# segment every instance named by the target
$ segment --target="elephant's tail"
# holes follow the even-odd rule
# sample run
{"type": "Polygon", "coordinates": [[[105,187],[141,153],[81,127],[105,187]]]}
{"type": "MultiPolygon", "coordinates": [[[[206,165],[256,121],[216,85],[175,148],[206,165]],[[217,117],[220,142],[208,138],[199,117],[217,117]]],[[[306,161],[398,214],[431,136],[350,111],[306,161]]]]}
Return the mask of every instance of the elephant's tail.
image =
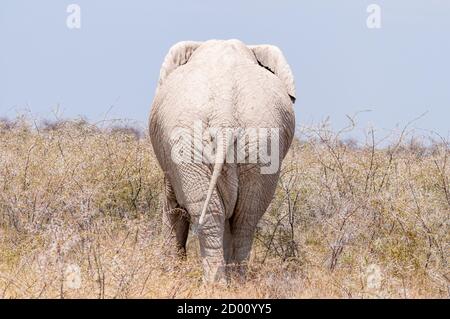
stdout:
{"type": "Polygon", "coordinates": [[[227,155],[228,147],[234,144],[233,142],[229,144],[225,143],[223,148],[217,152],[214,166],[211,179],[209,185],[205,202],[204,203],[198,223],[198,227],[197,230],[199,230],[203,225],[205,217],[212,195],[217,184],[218,179],[222,170],[227,155]]]}

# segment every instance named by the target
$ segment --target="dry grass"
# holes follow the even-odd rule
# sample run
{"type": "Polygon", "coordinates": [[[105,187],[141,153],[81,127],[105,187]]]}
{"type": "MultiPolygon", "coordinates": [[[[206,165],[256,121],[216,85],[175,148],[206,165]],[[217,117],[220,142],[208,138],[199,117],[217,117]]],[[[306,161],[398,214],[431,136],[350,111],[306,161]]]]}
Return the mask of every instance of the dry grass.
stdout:
{"type": "Polygon", "coordinates": [[[188,261],[175,264],[162,257],[159,204],[162,187],[162,175],[153,156],[148,138],[127,127],[100,128],[81,120],[34,125],[30,119],[20,118],[14,121],[0,120],[0,298],[137,298],[245,297],[260,298],[349,297],[354,298],[393,297],[404,298],[449,298],[448,260],[450,197],[449,142],[443,139],[413,139],[406,129],[385,147],[378,147],[374,133],[369,131],[366,144],[342,143],[341,132],[335,133],[326,126],[301,131],[284,164],[282,176],[274,201],[258,227],[246,284],[231,283],[230,287],[204,287],[201,283],[201,271],[195,239],[190,240],[188,261]]]}

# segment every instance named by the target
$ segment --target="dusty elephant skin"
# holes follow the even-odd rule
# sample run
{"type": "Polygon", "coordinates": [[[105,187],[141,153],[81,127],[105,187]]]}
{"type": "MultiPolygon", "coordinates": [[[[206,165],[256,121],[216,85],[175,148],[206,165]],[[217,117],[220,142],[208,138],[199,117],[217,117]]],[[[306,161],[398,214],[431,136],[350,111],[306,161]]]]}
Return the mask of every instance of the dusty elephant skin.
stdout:
{"type": "MultiPolygon", "coordinates": [[[[241,273],[250,252],[257,223],[266,210],[273,197],[279,175],[279,167],[274,174],[261,174],[262,163],[223,162],[228,148],[217,150],[214,163],[194,162],[178,162],[173,160],[172,149],[184,140],[171,138],[174,130],[181,128],[190,129],[195,122],[201,121],[205,128],[276,128],[278,132],[278,160],[280,164],[287,152],[294,134],[295,122],[293,107],[295,92],[293,75],[280,49],[271,45],[248,46],[237,40],[212,40],[204,42],[181,42],[174,45],[165,58],[160,73],[160,78],[150,116],[150,135],[154,151],[165,176],[166,190],[163,217],[169,250],[174,253],[184,255],[190,224],[197,228],[204,269],[205,282],[226,281],[225,265],[236,265],[241,273]]],[[[247,150],[261,145],[249,139],[244,146],[237,146],[247,150]]],[[[205,144],[210,137],[203,135],[193,146],[205,144]]],[[[231,139],[231,146],[236,147],[236,140],[231,139]]]]}

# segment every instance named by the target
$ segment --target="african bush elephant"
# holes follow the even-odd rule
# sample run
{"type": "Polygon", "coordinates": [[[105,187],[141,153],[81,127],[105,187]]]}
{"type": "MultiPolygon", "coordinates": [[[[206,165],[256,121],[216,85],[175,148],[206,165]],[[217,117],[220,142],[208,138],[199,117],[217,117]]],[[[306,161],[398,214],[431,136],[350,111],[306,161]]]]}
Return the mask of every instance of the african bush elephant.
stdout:
{"type": "Polygon", "coordinates": [[[279,174],[279,165],[285,156],[293,138],[295,125],[293,106],[295,99],[295,89],[293,75],[280,49],[271,45],[248,46],[238,40],[211,40],[204,42],[179,42],[172,47],[166,56],[161,68],[159,81],[151,111],[149,125],[152,146],[165,177],[165,198],[163,217],[168,243],[173,252],[184,255],[190,223],[197,232],[204,271],[204,282],[226,281],[226,265],[237,265],[237,269],[243,271],[250,252],[257,223],[266,210],[274,194],[279,174]],[[267,155],[260,152],[267,145],[267,155]],[[253,132],[246,137],[243,132],[253,132]]]}

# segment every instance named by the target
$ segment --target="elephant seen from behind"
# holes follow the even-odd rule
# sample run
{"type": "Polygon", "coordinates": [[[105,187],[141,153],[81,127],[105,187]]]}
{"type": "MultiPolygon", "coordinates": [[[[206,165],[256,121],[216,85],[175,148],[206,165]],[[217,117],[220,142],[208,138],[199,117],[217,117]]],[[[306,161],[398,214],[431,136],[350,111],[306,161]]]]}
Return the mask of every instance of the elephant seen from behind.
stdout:
{"type": "Polygon", "coordinates": [[[149,127],[152,146],[165,177],[165,192],[163,218],[167,247],[172,253],[183,256],[186,252],[186,242],[190,228],[198,234],[200,249],[206,282],[226,281],[227,265],[232,265],[239,271],[244,271],[250,253],[257,224],[272,200],[280,173],[280,166],[294,137],[295,121],[293,106],[296,97],[293,74],[280,49],[271,45],[247,45],[238,40],[211,40],[204,42],[185,41],[175,44],[168,52],[161,67],[160,76],[150,115],[149,127]]]}

